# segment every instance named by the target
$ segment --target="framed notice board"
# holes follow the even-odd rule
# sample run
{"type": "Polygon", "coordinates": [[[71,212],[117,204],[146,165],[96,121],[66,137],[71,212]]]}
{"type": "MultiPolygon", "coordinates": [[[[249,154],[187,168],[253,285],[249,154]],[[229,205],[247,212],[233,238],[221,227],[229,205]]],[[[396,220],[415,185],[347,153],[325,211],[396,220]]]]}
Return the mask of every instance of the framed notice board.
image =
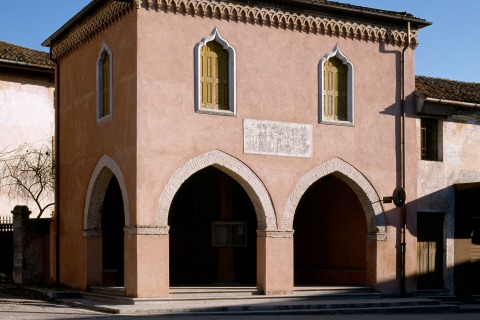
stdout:
{"type": "Polygon", "coordinates": [[[236,221],[213,221],[212,224],[212,247],[243,247],[247,246],[247,226],[246,222],[236,221]]]}

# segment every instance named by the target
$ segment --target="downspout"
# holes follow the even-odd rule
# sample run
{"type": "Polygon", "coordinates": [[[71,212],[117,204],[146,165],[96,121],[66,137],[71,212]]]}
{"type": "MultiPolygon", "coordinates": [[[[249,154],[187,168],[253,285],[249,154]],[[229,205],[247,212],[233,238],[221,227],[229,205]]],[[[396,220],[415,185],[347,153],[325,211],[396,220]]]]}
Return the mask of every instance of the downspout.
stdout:
{"type": "MultiPolygon", "coordinates": [[[[406,81],[405,76],[405,53],[410,45],[411,29],[410,22],[407,23],[407,37],[406,44],[402,51],[401,58],[401,129],[401,186],[405,191],[406,183],[406,150],[405,137],[406,133],[405,124],[406,105],[405,96],[405,85],[406,81]]],[[[401,207],[401,278],[401,295],[406,296],[406,200],[401,207]]]]}
{"type": "Polygon", "coordinates": [[[58,61],[53,56],[52,50],[53,46],[53,42],[50,42],[50,59],[54,62],[55,66],[55,97],[54,101],[55,111],[55,143],[54,141],[55,149],[55,157],[54,161],[55,167],[55,211],[56,229],[55,244],[56,242],[55,250],[55,254],[56,258],[55,263],[56,271],[55,269],[56,285],[57,287],[60,286],[60,239],[59,235],[60,229],[60,221],[59,206],[60,202],[59,191],[59,175],[60,171],[59,169],[60,165],[59,156],[60,146],[59,142],[60,128],[59,106],[60,98],[60,69],[58,61]]]}

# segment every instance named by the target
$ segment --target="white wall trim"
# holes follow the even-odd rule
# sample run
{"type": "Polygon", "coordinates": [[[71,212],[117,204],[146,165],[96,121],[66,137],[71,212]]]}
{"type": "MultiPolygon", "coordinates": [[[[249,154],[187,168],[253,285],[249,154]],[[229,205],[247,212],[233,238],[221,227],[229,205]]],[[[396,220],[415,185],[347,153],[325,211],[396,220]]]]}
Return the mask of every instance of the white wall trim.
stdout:
{"type": "Polygon", "coordinates": [[[340,125],[347,126],[354,126],[354,66],[343,53],[339,49],[338,45],[335,45],[334,49],[328,53],[320,60],[319,65],[318,77],[319,81],[319,109],[318,111],[319,123],[326,124],[340,125]],[[328,119],[325,119],[323,114],[324,102],[324,65],[331,57],[335,57],[338,59],[346,66],[348,71],[347,80],[347,121],[340,121],[328,119]]]}
{"type": "Polygon", "coordinates": [[[234,116],[236,115],[236,50],[230,45],[228,41],[221,36],[216,26],[211,33],[211,34],[203,38],[195,45],[194,52],[194,75],[195,87],[194,91],[195,97],[195,112],[200,113],[234,116]],[[221,45],[224,49],[228,51],[229,57],[229,110],[216,110],[201,107],[201,96],[200,59],[201,48],[211,41],[215,41],[221,45]]]}
{"type": "Polygon", "coordinates": [[[119,167],[108,155],[103,155],[97,163],[94,169],[89,182],[86,194],[84,209],[84,217],[83,230],[101,230],[101,218],[103,203],[108,185],[113,175],[116,177],[119,184],[122,196],[125,218],[125,227],[130,225],[129,204],[127,190],[123,176],[119,167]]]}

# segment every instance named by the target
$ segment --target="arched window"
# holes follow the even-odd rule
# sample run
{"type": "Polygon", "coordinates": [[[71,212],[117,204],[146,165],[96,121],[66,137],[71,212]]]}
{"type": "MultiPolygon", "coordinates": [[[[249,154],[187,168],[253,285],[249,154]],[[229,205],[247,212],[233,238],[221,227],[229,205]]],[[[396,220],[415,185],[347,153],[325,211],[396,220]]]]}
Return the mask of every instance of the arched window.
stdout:
{"type": "Polygon", "coordinates": [[[320,101],[319,114],[319,122],[330,124],[353,125],[354,121],[353,96],[353,66],[348,60],[340,51],[336,45],[334,50],[321,59],[319,67],[319,82],[321,86],[319,101],[320,101]]]}
{"type": "Polygon", "coordinates": [[[111,118],[112,114],[112,62],[111,51],[104,43],[100,52],[97,62],[97,122],[101,122],[111,118]]]}
{"type": "Polygon", "coordinates": [[[323,95],[324,99],[324,108],[323,112],[325,119],[334,120],[347,121],[347,69],[338,58],[332,57],[324,64],[324,91],[323,95]]]}
{"type": "Polygon", "coordinates": [[[229,73],[228,66],[228,51],[224,49],[220,44],[215,41],[211,41],[201,48],[201,108],[204,108],[218,110],[229,110],[229,81],[228,77],[229,73]]]}
{"type": "Polygon", "coordinates": [[[195,111],[201,113],[208,113],[226,115],[235,115],[235,105],[236,101],[235,96],[235,51],[226,40],[221,37],[216,27],[210,35],[202,39],[195,47],[195,111]]]}

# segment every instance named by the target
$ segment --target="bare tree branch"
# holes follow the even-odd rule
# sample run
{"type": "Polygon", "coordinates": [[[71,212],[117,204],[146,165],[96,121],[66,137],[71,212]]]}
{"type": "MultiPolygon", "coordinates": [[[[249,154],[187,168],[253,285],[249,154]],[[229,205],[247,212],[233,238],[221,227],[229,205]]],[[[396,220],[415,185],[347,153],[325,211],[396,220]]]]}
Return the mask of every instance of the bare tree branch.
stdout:
{"type": "Polygon", "coordinates": [[[47,142],[37,147],[32,144],[24,144],[13,150],[4,149],[0,151],[0,192],[12,198],[19,199],[27,201],[32,200],[35,204],[39,212],[37,218],[40,218],[47,208],[54,205],[53,201],[45,203],[46,200],[50,199],[54,191],[54,163],[51,148],[47,142]]]}

